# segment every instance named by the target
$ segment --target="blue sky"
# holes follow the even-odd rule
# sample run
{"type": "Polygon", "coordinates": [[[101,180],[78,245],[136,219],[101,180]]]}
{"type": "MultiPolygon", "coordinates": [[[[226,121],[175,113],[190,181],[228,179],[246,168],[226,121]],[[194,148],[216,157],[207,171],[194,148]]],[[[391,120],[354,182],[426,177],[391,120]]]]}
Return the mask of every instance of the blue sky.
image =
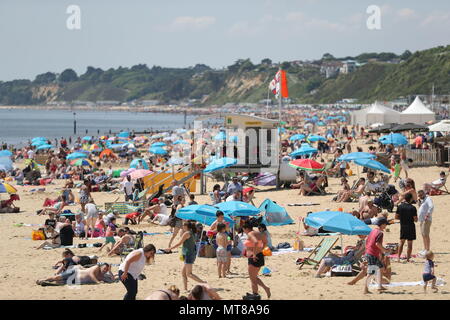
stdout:
{"type": "Polygon", "coordinates": [[[382,1],[378,0],[213,0],[168,0],[164,1],[144,0],[0,0],[0,80],[9,80],[22,78],[33,79],[36,75],[47,71],[60,72],[66,68],[72,68],[80,74],[85,72],[87,66],[106,68],[145,63],[150,66],[185,67],[202,63],[218,68],[230,65],[239,58],[251,58],[254,63],[267,57],[277,62],[320,58],[324,53],[329,52],[336,56],[356,55],[363,52],[378,52],[385,51],[401,53],[406,49],[413,51],[450,44],[450,0],[421,1],[415,0],[382,1]],[[78,5],[81,10],[81,30],[68,30],[65,23],[69,16],[65,11],[69,5],[78,5]],[[366,23],[368,16],[366,10],[369,5],[378,5],[381,9],[381,30],[368,30],[366,23]]]}

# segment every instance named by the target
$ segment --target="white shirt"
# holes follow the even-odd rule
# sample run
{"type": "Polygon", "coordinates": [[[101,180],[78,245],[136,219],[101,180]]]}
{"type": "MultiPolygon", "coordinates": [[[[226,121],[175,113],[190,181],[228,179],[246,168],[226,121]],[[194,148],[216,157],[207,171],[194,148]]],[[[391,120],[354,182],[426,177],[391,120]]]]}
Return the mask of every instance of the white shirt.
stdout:
{"type": "Polygon", "coordinates": [[[162,214],[156,214],[156,216],[155,216],[157,221],[159,221],[159,225],[163,226],[168,225],[168,223],[170,219],[170,217],[166,215],[162,214]]]}
{"type": "Polygon", "coordinates": [[[115,217],[116,216],[112,213],[110,213],[103,218],[103,219],[106,225],[107,225],[111,222],[111,218],[115,217]]]}
{"type": "Polygon", "coordinates": [[[160,205],[160,214],[163,215],[167,215],[165,216],[169,215],[167,213],[167,206],[163,203],[161,204],[160,205]]]}
{"type": "Polygon", "coordinates": [[[122,183],[123,187],[123,189],[126,195],[131,195],[133,192],[133,186],[132,182],[131,182],[127,180],[122,183]]]}
{"type": "Polygon", "coordinates": [[[96,205],[92,203],[89,203],[85,205],[86,212],[88,216],[90,216],[97,215],[98,211],[96,205]]]}
{"type": "Polygon", "coordinates": [[[128,272],[136,281],[142,272],[145,266],[146,260],[143,249],[138,249],[127,255],[127,256],[124,261],[120,264],[119,270],[124,271],[126,262],[131,259],[135,252],[141,252],[141,256],[139,260],[134,262],[133,262],[129,265],[128,272]]]}
{"type": "Polygon", "coordinates": [[[431,197],[427,196],[426,196],[424,200],[420,200],[421,205],[420,206],[418,212],[418,218],[419,222],[430,221],[432,221],[432,214],[434,209],[434,205],[431,199],[431,197]]]}
{"type": "Polygon", "coordinates": [[[33,159],[34,157],[34,151],[30,149],[27,153],[29,159],[33,159]]]}

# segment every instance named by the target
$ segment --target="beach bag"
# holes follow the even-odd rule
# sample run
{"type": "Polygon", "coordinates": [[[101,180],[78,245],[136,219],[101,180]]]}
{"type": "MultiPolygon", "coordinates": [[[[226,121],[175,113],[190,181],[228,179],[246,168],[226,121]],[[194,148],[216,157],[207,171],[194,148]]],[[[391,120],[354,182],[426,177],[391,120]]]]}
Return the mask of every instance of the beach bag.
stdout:
{"type": "Polygon", "coordinates": [[[41,230],[33,230],[32,233],[32,237],[31,235],[32,240],[46,240],[46,238],[45,233],[41,230]]]}
{"type": "Polygon", "coordinates": [[[348,264],[344,265],[334,265],[331,270],[331,275],[332,277],[339,276],[353,276],[353,274],[352,265],[348,264]]]}
{"type": "Polygon", "coordinates": [[[204,246],[205,254],[204,258],[215,258],[216,256],[216,250],[213,245],[209,244],[208,244],[204,246]]]}

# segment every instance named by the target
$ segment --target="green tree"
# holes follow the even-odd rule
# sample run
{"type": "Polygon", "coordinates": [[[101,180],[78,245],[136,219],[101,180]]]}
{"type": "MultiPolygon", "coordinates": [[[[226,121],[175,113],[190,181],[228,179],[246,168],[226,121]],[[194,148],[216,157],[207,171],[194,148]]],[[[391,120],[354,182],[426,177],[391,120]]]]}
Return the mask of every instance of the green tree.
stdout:
{"type": "Polygon", "coordinates": [[[322,57],[322,60],[327,60],[325,61],[334,60],[336,59],[333,55],[329,53],[325,53],[322,57]]]}
{"type": "Polygon", "coordinates": [[[263,59],[261,60],[261,64],[270,66],[271,64],[272,66],[272,60],[268,58],[263,59]]]}
{"type": "Polygon", "coordinates": [[[60,82],[70,82],[77,81],[78,79],[77,73],[72,69],[66,69],[59,75],[58,80],[60,82]]]}
{"type": "Polygon", "coordinates": [[[400,59],[406,61],[404,60],[408,60],[412,55],[412,52],[408,50],[406,50],[400,57],[400,59]]]}
{"type": "Polygon", "coordinates": [[[56,80],[56,74],[51,72],[46,72],[48,73],[41,74],[36,76],[35,80],[34,81],[33,80],[34,84],[40,85],[52,83],[56,80]]]}

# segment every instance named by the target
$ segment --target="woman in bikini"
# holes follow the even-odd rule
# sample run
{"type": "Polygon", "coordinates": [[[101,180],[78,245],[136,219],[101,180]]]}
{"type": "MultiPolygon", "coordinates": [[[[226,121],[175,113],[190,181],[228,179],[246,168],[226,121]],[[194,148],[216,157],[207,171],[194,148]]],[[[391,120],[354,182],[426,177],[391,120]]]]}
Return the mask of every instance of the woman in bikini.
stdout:
{"type": "Polygon", "coordinates": [[[271,294],[270,288],[264,284],[258,276],[259,270],[263,267],[265,263],[264,258],[262,251],[268,244],[265,235],[258,231],[254,231],[252,225],[248,223],[244,223],[243,230],[247,235],[248,239],[245,244],[246,246],[246,255],[248,258],[248,271],[251,283],[252,291],[254,295],[258,294],[258,286],[260,286],[264,289],[266,293],[268,298],[270,298],[271,294]]]}
{"type": "Polygon", "coordinates": [[[145,298],[145,300],[179,300],[180,291],[174,284],[167,289],[157,290],[155,291],[145,298]]]}

